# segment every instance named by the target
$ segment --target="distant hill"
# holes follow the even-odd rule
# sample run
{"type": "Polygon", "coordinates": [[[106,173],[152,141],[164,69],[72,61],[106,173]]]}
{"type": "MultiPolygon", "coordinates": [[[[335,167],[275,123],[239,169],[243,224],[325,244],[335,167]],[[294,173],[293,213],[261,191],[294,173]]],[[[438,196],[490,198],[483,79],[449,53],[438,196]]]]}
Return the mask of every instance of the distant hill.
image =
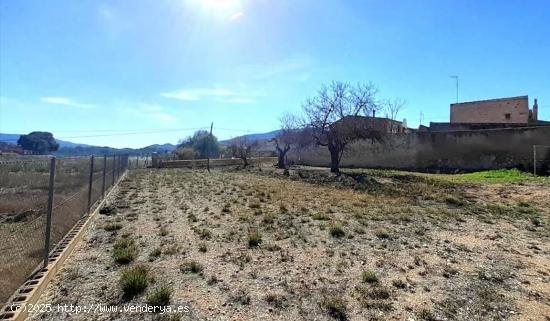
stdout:
{"type": "Polygon", "coordinates": [[[164,144],[155,144],[141,148],[144,149],[152,149],[160,151],[166,151],[170,152],[176,149],[177,147],[176,145],[168,143],[164,144]]]}
{"type": "Polygon", "coordinates": [[[19,138],[20,135],[18,134],[4,134],[0,133],[0,142],[3,142],[13,144],[17,144],[17,142],[19,138]]]}
{"type": "MultiPolygon", "coordinates": [[[[120,154],[141,155],[147,155],[155,152],[160,154],[169,153],[175,150],[177,146],[169,143],[165,144],[155,144],[141,148],[136,149],[132,148],[115,148],[104,146],[96,146],[92,145],[75,143],[67,141],[56,139],[60,146],[59,150],[53,154],[57,156],[84,156],[93,154],[98,155],[120,154]]],[[[270,131],[272,132],[248,134],[239,137],[244,137],[251,141],[258,141],[262,147],[261,149],[270,150],[274,148],[269,141],[277,136],[280,132],[280,130],[270,131]]],[[[16,145],[19,138],[20,134],[6,134],[0,133],[0,142],[10,143],[16,145]]],[[[232,139],[220,141],[220,144],[226,146],[230,144],[232,139]]]]}
{"type": "MultiPolygon", "coordinates": [[[[16,145],[18,140],[20,136],[20,134],[6,134],[0,133],[0,142],[4,142],[9,143],[16,145]]],[[[56,139],[56,141],[60,146],[60,148],[67,147],[71,148],[78,147],[82,147],[91,146],[91,145],[75,143],[67,141],[56,139]]]]}
{"type": "MultiPolygon", "coordinates": [[[[60,146],[59,150],[52,154],[59,156],[84,156],[93,154],[98,155],[120,154],[141,155],[151,154],[155,152],[160,153],[171,153],[176,147],[176,145],[170,144],[156,144],[137,149],[129,148],[116,148],[104,146],[95,146],[86,144],[82,144],[56,139],[60,146]]],[[[16,145],[19,138],[20,134],[6,134],[0,133],[0,142],[10,143],[16,145]]]]}
{"type": "Polygon", "coordinates": [[[90,146],[65,147],[61,147],[54,155],[61,156],[83,156],[92,154],[97,155],[123,154],[136,155],[142,156],[150,154],[155,153],[163,154],[172,152],[176,147],[175,145],[167,143],[169,144],[161,144],[163,145],[156,144],[137,149],[129,148],[114,148],[110,147],[90,146]]]}
{"type": "MultiPolygon", "coordinates": [[[[280,130],[277,130],[265,133],[261,133],[249,134],[237,137],[238,138],[243,137],[251,141],[268,141],[276,137],[280,132],[280,130]]],[[[220,144],[225,145],[229,145],[234,138],[232,139],[220,141],[220,144]]]]}

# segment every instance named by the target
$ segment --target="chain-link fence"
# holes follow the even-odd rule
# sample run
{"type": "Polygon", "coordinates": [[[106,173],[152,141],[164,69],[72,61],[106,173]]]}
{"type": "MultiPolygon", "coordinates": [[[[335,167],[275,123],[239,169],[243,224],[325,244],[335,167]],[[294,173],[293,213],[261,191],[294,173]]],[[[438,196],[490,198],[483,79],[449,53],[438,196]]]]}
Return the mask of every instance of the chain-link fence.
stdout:
{"type": "Polygon", "coordinates": [[[20,159],[0,162],[0,259],[0,305],[3,305],[12,293],[41,262],[43,257],[49,181],[50,161],[46,158],[34,158],[30,159],[20,159]]]}
{"type": "Polygon", "coordinates": [[[142,169],[151,166],[151,157],[147,155],[145,156],[135,156],[129,157],[128,162],[128,168],[131,169],[142,169]]]}
{"type": "Polygon", "coordinates": [[[114,156],[101,156],[58,158],[42,157],[22,157],[0,162],[0,258],[0,307],[4,305],[17,288],[39,267],[47,264],[50,252],[81,219],[89,214],[128,167],[129,159],[127,155],[118,155],[114,156]]]}

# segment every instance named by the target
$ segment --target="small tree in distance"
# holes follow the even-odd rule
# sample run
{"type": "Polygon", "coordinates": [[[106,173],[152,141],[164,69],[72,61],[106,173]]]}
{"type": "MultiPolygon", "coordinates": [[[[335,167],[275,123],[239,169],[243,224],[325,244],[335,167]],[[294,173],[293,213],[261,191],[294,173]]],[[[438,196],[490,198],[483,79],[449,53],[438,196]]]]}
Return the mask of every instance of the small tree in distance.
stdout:
{"type": "Polygon", "coordinates": [[[248,160],[251,154],[253,149],[257,146],[257,142],[252,142],[243,136],[232,139],[229,149],[233,157],[240,158],[243,162],[243,168],[245,168],[249,165],[248,160]]]}
{"type": "Polygon", "coordinates": [[[192,148],[195,152],[196,156],[201,159],[207,158],[208,156],[217,157],[219,156],[220,150],[219,144],[217,138],[213,135],[211,136],[209,132],[205,130],[197,130],[192,136],[188,137],[180,142],[177,149],[182,151],[182,155],[188,158],[191,154],[186,149],[184,155],[183,150],[188,148],[192,148]]]}
{"type": "Polygon", "coordinates": [[[281,127],[279,134],[272,140],[275,144],[277,152],[278,158],[277,167],[281,169],[285,169],[285,157],[288,151],[291,149],[292,145],[299,143],[298,140],[299,129],[298,128],[298,121],[295,116],[289,113],[285,113],[280,119],[281,127]]]}
{"type": "Polygon", "coordinates": [[[59,150],[59,145],[54,138],[52,133],[48,132],[32,132],[27,135],[21,135],[18,140],[17,144],[25,150],[32,151],[33,154],[44,154],[55,151],[59,150]]]}
{"type": "Polygon", "coordinates": [[[394,98],[385,100],[384,103],[385,108],[388,114],[388,118],[393,120],[397,120],[397,117],[400,111],[404,108],[406,104],[406,100],[402,98],[398,97],[394,98]]]}
{"type": "Polygon", "coordinates": [[[359,84],[355,86],[342,82],[333,81],[330,85],[321,87],[317,95],[307,100],[303,105],[303,112],[305,116],[303,120],[303,127],[311,130],[315,143],[320,146],[326,146],[329,150],[331,162],[331,172],[338,173],[341,159],[348,144],[358,139],[374,138],[372,139],[381,139],[381,132],[375,128],[375,120],[367,121],[357,119],[357,116],[368,116],[381,108],[376,99],[377,90],[373,83],[359,84]]]}

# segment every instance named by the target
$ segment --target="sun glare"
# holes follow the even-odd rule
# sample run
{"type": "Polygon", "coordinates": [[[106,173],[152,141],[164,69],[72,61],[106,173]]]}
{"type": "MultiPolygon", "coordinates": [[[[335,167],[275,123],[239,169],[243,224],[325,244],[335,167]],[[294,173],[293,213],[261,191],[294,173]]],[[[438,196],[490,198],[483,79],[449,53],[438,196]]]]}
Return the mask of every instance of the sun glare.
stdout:
{"type": "Polygon", "coordinates": [[[217,10],[230,10],[235,9],[237,8],[239,4],[239,0],[202,0],[203,5],[208,8],[210,9],[217,10]]]}

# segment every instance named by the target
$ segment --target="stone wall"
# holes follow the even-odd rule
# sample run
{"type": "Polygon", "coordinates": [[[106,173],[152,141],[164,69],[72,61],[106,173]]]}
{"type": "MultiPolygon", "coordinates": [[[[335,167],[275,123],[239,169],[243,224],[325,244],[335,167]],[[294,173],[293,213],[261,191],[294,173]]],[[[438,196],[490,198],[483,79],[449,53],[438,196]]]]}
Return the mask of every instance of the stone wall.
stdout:
{"type": "Polygon", "coordinates": [[[451,104],[451,114],[450,119],[451,123],[521,123],[526,124],[529,120],[529,105],[527,96],[508,98],[451,104]]]}
{"type": "MultiPolygon", "coordinates": [[[[432,172],[437,171],[447,172],[507,168],[519,168],[525,170],[531,170],[533,165],[533,145],[550,145],[550,127],[539,127],[537,128],[513,128],[493,130],[460,131],[450,132],[421,132],[406,134],[398,134],[390,136],[384,144],[374,143],[370,141],[359,141],[350,146],[347,153],[342,157],[342,167],[361,167],[401,169],[432,172]]],[[[290,152],[288,159],[297,163],[315,166],[329,166],[330,162],[328,150],[324,147],[314,147],[308,150],[300,152],[294,151],[290,152]]],[[[546,154],[540,156],[549,160],[546,164],[550,164],[550,148],[546,154]]]]}

